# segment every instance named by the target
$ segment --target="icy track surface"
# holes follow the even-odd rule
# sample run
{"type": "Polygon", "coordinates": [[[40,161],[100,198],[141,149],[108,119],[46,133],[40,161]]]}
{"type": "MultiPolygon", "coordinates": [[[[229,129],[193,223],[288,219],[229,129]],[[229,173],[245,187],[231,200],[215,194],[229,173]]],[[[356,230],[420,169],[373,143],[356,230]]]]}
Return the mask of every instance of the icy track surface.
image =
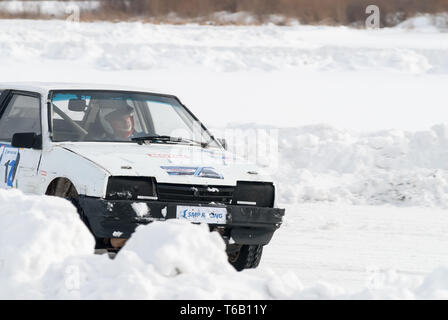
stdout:
{"type": "MultiPolygon", "coordinates": [[[[445,251],[448,244],[448,216],[446,210],[422,208],[398,208],[390,205],[376,206],[358,206],[325,204],[300,204],[286,207],[288,214],[286,221],[273,240],[265,249],[260,269],[269,268],[281,274],[292,270],[305,285],[313,285],[323,281],[329,284],[336,285],[350,291],[364,290],[378,298],[405,298],[404,294],[411,283],[420,284],[422,278],[435,269],[448,265],[448,256],[445,251]],[[381,293],[369,290],[383,288],[381,293]]],[[[434,280],[427,294],[443,298],[446,288],[446,273],[442,268],[428,278],[434,280]],[[434,274],[440,274],[439,279],[434,278],[434,274]]],[[[429,298],[418,292],[408,293],[410,298],[429,298]]]]}
{"type": "Polygon", "coordinates": [[[279,205],[287,209],[286,221],[265,250],[260,268],[237,273],[227,264],[222,240],[202,227],[175,222],[156,223],[140,228],[114,261],[92,254],[93,240],[68,202],[56,198],[26,196],[16,191],[0,191],[0,244],[0,270],[0,298],[232,299],[369,298],[448,298],[448,255],[446,251],[448,239],[448,126],[446,121],[448,32],[435,27],[430,18],[417,18],[395,28],[376,31],[356,30],[342,27],[276,26],[244,27],[176,26],[133,23],[84,23],[77,26],[58,21],[0,20],[0,81],[76,81],[134,85],[177,95],[209,128],[279,129],[278,165],[273,174],[278,185],[279,205]]]}

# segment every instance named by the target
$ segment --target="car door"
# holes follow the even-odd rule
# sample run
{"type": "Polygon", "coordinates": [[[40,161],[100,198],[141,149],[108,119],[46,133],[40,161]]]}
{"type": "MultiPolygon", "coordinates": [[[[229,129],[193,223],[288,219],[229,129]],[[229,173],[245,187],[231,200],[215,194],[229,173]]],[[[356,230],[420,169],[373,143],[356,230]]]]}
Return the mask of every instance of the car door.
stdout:
{"type": "Polygon", "coordinates": [[[41,137],[41,109],[40,94],[31,92],[15,91],[9,90],[2,93],[0,100],[1,104],[0,109],[0,188],[17,188],[27,193],[36,193],[38,189],[38,178],[37,174],[42,152],[42,149],[15,148],[11,146],[12,137],[16,133],[34,132],[41,137]]]}

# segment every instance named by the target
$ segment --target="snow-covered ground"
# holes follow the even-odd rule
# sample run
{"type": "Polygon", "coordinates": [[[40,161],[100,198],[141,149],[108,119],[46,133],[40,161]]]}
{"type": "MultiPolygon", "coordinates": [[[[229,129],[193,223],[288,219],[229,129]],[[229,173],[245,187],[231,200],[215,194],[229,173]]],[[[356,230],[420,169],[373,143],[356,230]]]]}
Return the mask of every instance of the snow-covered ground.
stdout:
{"type": "Polygon", "coordinates": [[[43,21],[5,20],[0,22],[0,58],[2,62],[0,81],[21,80],[102,82],[137,85],[177,94],[208,126],[223,126],[230,122],[253,122],[285,127],[321,123],[362,131],[384,129],[426,130],[435,124],[445,121],[446,84],[448,77],[448,34],[433,28],[412,30],[401,28],[378,30],[357,30],[344,27],[315,27],[307,26],[285,27],[270,26],[250,27],[177,26],[134,23],[91,23],[73,24],[62,21],[43,21]]]}
{"type": "Polygon", "coordinates": [[[265,248],[261,268],[271,268],[280,274],[292,270],[304,284],[310,286],[319,281],[335,284],[346,289],[355,291],[382,285],[381,278],[392,272],[410,281],[418,279],[434,269],[448,265],[448,255],[446,251],[448,244],[448,210],[413,207],[409,208],[398,208],[390,205],[374,206],[360,206],[325,204],[300,204],[286,206],[288,215],[285,223],[277,233],[270,245],[265,248]]]}
{"type": "Polygon", "coordinates": [[[318,298],[448,298],[448,256],[445,249],[448,241],[448,127],[446,115],[446,85],[448,78],[448,33],[436,27],[430,18],[419,18],[393,29],[357,30],[343,27],[275,26],[244,27],[178,26],[131,23],[96,23],[68,24],[62,21],[0,20],[0,81],[77,81],[138,85],[176,94],[209,127],[218,129],[278,128],[278,164],[273,173],[278,185],[279,205],[287,208],[285,223],[267,246],[259,269],[236,273],[226,265],[220,240],[199,227],[173,223],[153,225],[140,229],[114,262],[103,256],[91,256],[91,238],[73,219],[74,209],[61,200],[28,197],[9,191],[0,193],[1,242],[9,245],[0,247],[1,278],[0,297],[75,298],[318,298]],[[197,247],[187,246],[184,239],[199,238],[197,247]],[[146,248],[143,243],[165,244],[159,247],[146,248]],[[211,254],[204,258],[204,249],[211,254]]]}

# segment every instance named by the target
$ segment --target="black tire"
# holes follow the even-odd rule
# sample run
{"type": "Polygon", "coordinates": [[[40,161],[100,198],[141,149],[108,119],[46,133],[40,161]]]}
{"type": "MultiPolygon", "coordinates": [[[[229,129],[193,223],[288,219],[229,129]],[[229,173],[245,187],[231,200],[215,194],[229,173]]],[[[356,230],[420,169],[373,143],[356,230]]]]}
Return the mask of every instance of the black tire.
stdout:
{"type": "Polygon", "coordinates": [[[263,245],[240,245],[242,246],[233,247],[228,253],[229,261],[237,271],[241,271],[245,269],[257,268],[260,262],[263,250],[263,245]]]}

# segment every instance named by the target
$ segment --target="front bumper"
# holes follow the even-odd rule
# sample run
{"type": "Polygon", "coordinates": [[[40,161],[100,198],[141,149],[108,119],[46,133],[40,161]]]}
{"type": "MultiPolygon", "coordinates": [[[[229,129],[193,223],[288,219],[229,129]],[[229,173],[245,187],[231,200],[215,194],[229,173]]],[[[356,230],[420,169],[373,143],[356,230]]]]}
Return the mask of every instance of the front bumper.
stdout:
{"type": "Polygon", "coordinates": [[[107,199],[79,196],[79,205],[82,210],[92,232],[98,238],[129,238],[135,230],[138,225],[147,224],[154,221],[164,221],[168,219],[176,219],[176,208],[179,206],[225,207],[227,211],[226,223],[212,226],[223,227],[228,237],[238,244],[257,244],[264,245],[268,243],[272,237],[274,231],[280,227],[286,209],[258,207],[251,206],[219,205],[163,202],[156,201],[126,200],[105,200],[107,199]],[[148,208],[148,213],[140,216],[132,206],[137,203],[146,203],[148,208]]]}

